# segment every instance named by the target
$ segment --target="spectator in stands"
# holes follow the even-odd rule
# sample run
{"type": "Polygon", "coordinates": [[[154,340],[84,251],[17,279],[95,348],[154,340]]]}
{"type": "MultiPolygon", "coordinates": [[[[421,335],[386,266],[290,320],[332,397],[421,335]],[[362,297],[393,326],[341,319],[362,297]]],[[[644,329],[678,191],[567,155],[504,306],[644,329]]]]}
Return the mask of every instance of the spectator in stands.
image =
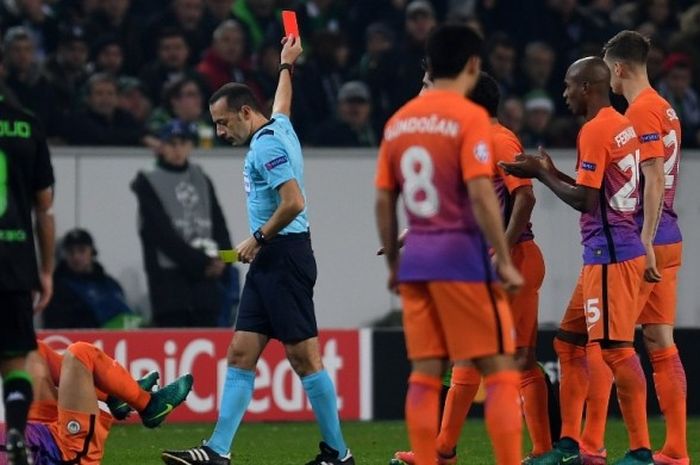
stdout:
{"type": "Polygon", "coordinates": [[[279,78],[280,53],[281,49],[279,40],[273,41],[269,41],[262,45],[257,54],[255,80],[259,85],[263,100],[262,99],[263,108],[267,114],[271,113],[272,105],[279,78]]]}
{"type": "Polygon", "coordinates": [[[405,39],[403,45],[399,50],[399,59],[398,63],[395,99],[393,104],[394,110],[419,93],[421,86],[421,80],[423,75],[422,62],[425,55],[424,49],[425,43],[430,32],[436,25],[435,11],[431,3],[425,0],[413,0],[406,6],[405,15],[405,39]]]}
{"type": "Polygon", "coordinates": [[[58,120],[54,115],[56,109],[54,95],[50,83],[45,75],[41,70],[37,58],[35,44],[30,31],[22,26],[16,26],[9,29],[5,34],[3,42],[5,50],[5,57],[4,64],[6,71],[5,83],[21,105],[28,109],[42,121],[50,137],[56,135],[58,120]]]}
{"type": "Polygon", "coordinates": [[[227,19],[232,18],[232,11],[235,0],[206,0],[205,2],[206,6],[205,15],[208,19],[208,22],[215,24],[219,24],[227,19]]]}
{"type": "Polygon", "coordinates": [[[79,91],[88,78],[88,46],[83,29],[78,26],[66,27],[61,33],[56,54],[48,60],[45,66],[45,72],[51,84],[58,107],[53,111],[59,111],[66,115],[73,108],[78,98],[79,91]]]}
{"type": "Polygon", "coordinates": [[[244,83],[250,87],[262,102],[262,96],[260,90],[252,75],[249,58],[246,54],[246,42],[245,31],[239,22],[235,20],[226,20],[217,27],[213,34],[213,43],[211,48],[205,53],[204,57],[197,67],[197,71],[203,76],[210,90],[214,91],[229,82],[244,83]]]}
{"type": "Polygon", "coordinates": [[[683,53],[671,53],[663,64],[663,76],[659,83],[658,88],[659,93],[671,104],[680,120],[682,127],[682,146],[687,147],[698,147],[700,132],[700,99],[697,92],[691,87],[692,79],[692,71],[689,57],[683,53]]]}
{"type": "Polygon", "coordinates": [[[640,2],[637,2],[639,10],[639,15],[638,26],[644,26],[648,28],[651,33],[646,35],[657,35],[663,37],[668,37],[679,28],[675,9],[669,0],[644,0],[640,2]]]}
{"type": "Polygon", "coordinates": [[[124,50],[119,40],[113,37],[104,37],[95,43],[91,52],[91,62],[89,65],[90,74],[104,72],[109,74],[116,78],[122,77],[124,62],[124,50]]]}
{"type": "Polygon", "coordinates": [[[297,14],[300,31],[304,39],[313,37],[317,31],[327,30],[330,31],[342,31],[347,13],[342,2],[338,0],[308,0],[299,4],[295,9],[297,14]]]}
{"type": "Polygon", "coordinates": [[[51,7],[42,0],[22,0],[20,1],[5,1],[0,3],[0,31],[7,31],[10,27],[19,26],[24,26],[30,32],[35,44],[38,61],[41,62],[47,57],[55,51],[59,32],[59,23],[53,14],[51,7]]]}
{"type": "Polygon", "coordinates": [[[262,44],[268,39],[281,37],[282,33],[277,18],[278,11],[274,0],[236,0],[233,5],[233,15],[242,24],[249,39],[252,50],[257,51],[262,44]]]}
{"type": "Polygon", "coordinates": [[[525,96],[524,103],[525,114],[524,117],[524,126],[520,134],[520,137],[523,147],[530,149],[541,146],[545,147],[549,146],[548,131],[555,107],[553,102],[546,93],[539,91],[533,91],[525,96]]]}
{"type": "Polygon", "coordinates": [[[367,27],[366,36],[366,50],[360,61],[356,72],[357,76],[369,86],[372,95],[373,111],[376,121],[381,125],[389,118],[395,109],[397,99],[395,98],[398,66],[398,56],[395,45],[395,34],[388,26],[382,23],[372,23],[367,27]]]}
{"type": "Polygon", "coordinates": [[[198,83],[195,79],[188,77],[181,77],[167,84],[164,91],[162,106],[154,110],[148,123],[148,127],[151,132],[157,134],[174,119],[193,125],[197,134],[194,140],[195,145],[205,148],[210,148],[214,141],[214,129],[207,117],[209,113],[205,113],[204,99],[198,83]]]}
{"type": "Polygon", "coordinates": [[[69,144],[78,145],[111,146],[136,146],[147,142],[145,129],[137,123],[131,115],[118,107],[118,89],[116,80],[111,76],[105,73],[94,74],[88,81],[87,86],[86,108],[75,113],[69,118],[63,129],[63,135],[69,144]]]}
{"type": "Polygon", "coordinates": [[[145,47],[148,52],[148,57],[151,58],[159,54],[158,49],[153,50],[153,46],[158,44],[158,39],[165,30],[171,30],[175,29],[180,31],[186,43],[188,51],[188,64],[194,66],[202,57],[203,53],[208,47],[211,41],[211,34],[215,25],[208,21],[204,14],[205,9],[204,0],[173,0],[169,8],[154,17],[147,28],[148,32],[144,35],[145,41],[145,47]]]}
{"type": "Polygon", "coordinates": [[[139,319],[129,307],[122,288],[116,280],[106,273],[103,267],[97,260],[97,253],[92,236],[84,229],[77,228],[66,233],[61,244],[60,259],[54,273],[54,291],[52,299],[42,314],[44,328],[74,329],[79,328],[122,328],[132,326],[139,319]]]}
{"type": "Polygon", "coordinates": [[[486,57],[486,68],[498,83],[502,96],[509,96],[514,92],[516,83],[515,78],[515,67],[517,54],[515,46],[509,37],[504,32],[497,32],[492,35],[487,44],[486,57]]]}
{"type": "Polygon", "coordinates": [[[122,110],[130,114],[139,125],[145,127],[151,115],[153,107],[152,103],[149,99],[143,86],[138,79],[129,77],[123,77],[118,80],[118,107],[122,110]]]}
{"type": "Polygon", "coordinates": [[[502,102],[498,118],[499,122],[516,134],[520,134],[523,128],[524,122],[524,108],[522,100],[518,97],[512,96],[507,98],[502,102]]]}
{"type": "Polygon", "coordinates": [[[213,185],[200,166],[189,162],[196,133],[190,124],[175,120],[162,128],[161,137],[162,143],[157,153],[157,163],[152,170],[139,172],[130,187],[136,195],[139,207],[139,228],[150,295],[154,325],[160,327],[183,327],[216,326],[224,298],[224,289],[230,281],[230,269],[217,256],[218,249],[231,249],[230,236],[213,185]]]}
{"type": "Polygon", "coordinates": [[[144,67],[140,75],[140,80],[144,85],[151,100],[156,105],[160,104],[164,88],[167,83],[184,76],[198,80],[198,86],[206,86],[199,74],[189,66],[189,47],[183,32],[177,29],[164,29],[158,39],[158,49],[156,61],[144,67]]]}
{"type": "Polygon", "coordinates": [[[129,52],[125,54],[124,71],[130,75],[137,75],[143,62],[142,39],[145,24],[141,18],[130,11],[131,0],[103,0],[98,3],[97,8],[92,12],[86,25],[86,35],[93,40],[98,40],[104,37],[116,37],[120,42],[124,50],[129,52]]]}
{"type": "Polygon", "coordinates": [[[543,42],[538,41],[529,43],[525,48],[522,66],[523,69],[521,81],[518,87],[518,94],[523,95],[534,90],[541,90],[547,93],[552,99],[559,95],[552,88],[552,74],[554,69],[555,59],[554,51],[551,46],[543,42]]]}
{"type": "Polygon", "coordinates": [[[350,81],[343,85],[338,94],[338,108],[336,116],[331,120],[320,125],[313,140],[314,145],[332,147],[373,147],[378,145],[377,133],[372,124],[371,113],[371,95],[368,87],[362,81],[350,81]]]}
{"type": "Polygon", "coordinates": [[[663,64],[666,58],[666,51],[658,40],[651,40],[649,51],[647,58],[647,71],[650,82],[654,87],[657,85],[663,71],[663,64]]]}

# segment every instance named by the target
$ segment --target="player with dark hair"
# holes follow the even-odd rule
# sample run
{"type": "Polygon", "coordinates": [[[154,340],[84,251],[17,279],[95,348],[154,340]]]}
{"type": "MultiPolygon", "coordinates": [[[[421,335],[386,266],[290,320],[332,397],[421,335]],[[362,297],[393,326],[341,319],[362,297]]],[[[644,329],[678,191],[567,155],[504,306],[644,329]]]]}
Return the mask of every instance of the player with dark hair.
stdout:
{"type": "MultiPolygon", "coordinates": [[[[523,411],[533,446],[530,457],[539,456],[552,448],[548,407],[548,387],[544,374],[536,362],[535,353],[539,291],[544,278],[544,261],[539,248],[534,241],[530,220],[535,201],[531,181],[507,176],[497,162],[502,161],[512,161],[524,151],[516,135],[498,122],[497,115],[500,98],[500,92],[496,81],[483,71],[469,97],[472,101],[486,109],[490,117],[494,149],[494,171],[493,182],[500,204],[506,227],[505,236],[515,265],[525,279],[525,284],[518,294],[509,296],[516,334],[516,360],[522,372],[520,394],[523,399],[523,411]]],[[[456,463],[456,446],[467,414],[480,385],[481,376],[472,363],[455,364],[450,377],[450,388],[446,397],[437,445],[439,464],[446,465],[456,463]]],[[[400,451],[393,456],[402,462],[410,465],[414,463],[413,451],[400,451]]],[[[428,88],[432,86],[432,82],[424,79],[424,85],[428,88]]]]}
{"type": "Polygon", "coordinates": [[[3,396],[7,428],[6,448],[11,465],[27,465],[27,460],[23,435],[32,398],[32,381],[25,369],[26,355],[37,348],[33,324],[33,314],[44,309],[51,298],[53,286],[52,276],[54,263],[54,221],[52,209],[54,176],[44,130],[36,118],[29,113],[11,104],[0,93],[0,122],[6,130],[0,131],[0,319],[0,371],[3,381],[3,396]],[[40,271],[37,269],[37,258],[35,250],[35,231],[38,241],[40,271]],[[33,295],[37,290],[39,294],[38,299],[33,295]],[[33,226],[32,213],[36,219],[33,226]]]}
{"type": "Polygon", "coordinates": [[[31,447],[34,465],[72,464],[100,465],[104,454],[104,447],[113,419],[125,419],[133,409],[138,411],[145,427],[154,428],[160,425],[173,410],[185,400],[192,387],[192,376],[188,373],[154,393],[149,393],[159,378],[158,372],[151,372],[137,382],[131,376],[126,369],[95,346],[85,342],[72,343],[63,354],[59,354],[42,341],[38,341],[38,350],[29,354],[27,366],[34,384],[34,401],[31,408],[26,432],[27,446],[31,447]],[[98,400],[106,402],[111,412],[102,411],[98,406],[98,400]]]}
{"type": "Polygon", "coordinates": [[[498,465],[517,465],[521,458],[521,425],[518,389],[520,378],[514,357],[515,344],[512,319],[504,290],[514,292],[521,287],[523,280],[511,260],[491,179],[493,173],[491,130],[487,111],[464,98],[479,80],[482,39],[472,30],[462,25],[443,25],[432,31],[427,43],[428,71],[434,82],[433,87],[407,103],[387,123],[378,157],[376,214],[379,233],[389,270],[388,287],[401,295],[407,349],[412,368],[406,400],[406,420],[415,465],[434,465],[438,456],[438,416],[441,381],[448,359],[459,366],[471,360],[485,379],[487,387],[486,422],[498,465]],[[402,195],[409,223],[404,250],[400,260],[396,210],[399,195],[402,195]],[[495,273],[492,267],[487,243],[495,248],[495,273]],[[501,283],[496,283],[496,273],[501,277],[501,283]]]}
{"type": "Polygon", "coordinates": [[[246,85],[232,83],[226,84],[211,96],[210,110],[218,135],[234,145],[250,144],[244,167],[244,179],[251,236],[236,247],[239,260],[250,265],[240,302],[236,329],[228,353],[228,368],[218,420],[212,436],[202,446],[184,450],[167,450],[162,453],[163,460],[170,465],[229,465],[231,444],[253,395],[256,364],[270,338],[282,341],[290,364],[300,378],[321,429],[320,453],[308,465],[354,465],[354,459],[344,440],[340,426],[335,388],[322,363],[313,299],[317,270],[310,239],[303,179],[303,159],[299,141],[289,119],[292,95],[291,76],[293,65],[302,52],[300,40],[291,35],[283,41],[279,79],[270,120],[262,114],[262,108],[246,85]]]}
{"type": "MultiPolygon", "coordinates": [[[[682,238],[674,206],[680,162],[681,124],[675,110],[650,86],[646,66],[650,44],[648,39],[633,31],[622,31],[607,42],[603,48],[604,60],[611,72],[611,86],[614,93],[623,95],[629,104],[625,114],[633,124],[641,145],[639,163],[643,180],[639,199],[643,207],[637,211],[636,219],[641,231],[641,239],[646,251],[646,266],[638,304],[642,311],[637,322],[642,325],[645,344],[652,364],[654,381],[659,404],[666,420],[666,440],[661,450],[653,456],[656,465],[686,465],[690,463],[687,447],[686,430],[686,410],[687,388],[685,372],[673,336],[677,297],[677,275],[681,265],[682,249],[682,238]]],[[[601,369],[596,369],[591,375],[583,442],[584,453],[591,457],[590,463],[602,463],[606,415],[613,377],[601,369]]],[[[594,367],[603,364],[599,356],[589,356],[589,365],[594,367]]]]}
{"type": "Polygon", "coordinates": [[[550,157],[541,148],[538,156],[521,155],[512,163],[501,163],[507,173],[526,178],[536,177],[566,203],[582,213],[580,222],[582,237],[584,266],[556,337],[554,345],[560,362],[561,376],[560,398],[562,422],[561,438],[553,451],[531,460],[532,465],[574,465],[582,463],[579,448],[583,410],[588,390],[588,374],[586,356],[586,342],[600,341],[603,358],[614,374],[620,405],[630,442],[629,450],[617,465],[652,465],[646,410],[646,385],[640,362],[633,345],[635,326],[639,312],[637,308],[638,295],[644,269],[644,248],[639,236],[635,216],[638,208],[637,167],[640,145],[631,122],[611,108],[609,98],[610,72],[602,58],[588,57],[574,62],[566,72],[564,98],[573,113],[587,118],[578,136],[577,179],[573,179],[556,169],[550,157]]]}

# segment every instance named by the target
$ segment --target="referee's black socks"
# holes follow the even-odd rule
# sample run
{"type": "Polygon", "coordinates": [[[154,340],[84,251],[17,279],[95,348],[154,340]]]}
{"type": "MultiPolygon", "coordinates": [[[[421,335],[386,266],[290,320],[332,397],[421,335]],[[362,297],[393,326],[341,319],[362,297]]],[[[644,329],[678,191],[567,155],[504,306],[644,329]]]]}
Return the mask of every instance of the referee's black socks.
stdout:
{"type": "Polygon", "coordinates": [[[15,370],[8,373],[3,379],[3,398],[5,409],[5,419],[7,431],[11,429],[15,429],[23,433],[27,423],[27,417],[33,397],[31,378],[27,372],[22,370],[15,370]]]}

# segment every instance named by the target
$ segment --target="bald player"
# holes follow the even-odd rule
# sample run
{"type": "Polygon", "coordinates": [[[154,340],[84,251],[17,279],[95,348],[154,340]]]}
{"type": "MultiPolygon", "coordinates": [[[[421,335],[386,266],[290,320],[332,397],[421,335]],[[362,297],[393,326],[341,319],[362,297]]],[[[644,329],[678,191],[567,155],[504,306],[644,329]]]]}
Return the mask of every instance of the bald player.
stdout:
{"type": "MultiPolygon", "coordinates": [[[[646,67],[650,41],[635,31],[622,31],[608,41],[603,50],[604,60],[611,71],[611,86],[614,93],[623,95],[629,104],[625,114],[633,124],[641,145],[639,162],[643,181],[640,187],[643,194],[640,198],[643,208],[639,210],[636,218],[647,255],[644,282],[641,289],[639,304],[642,310],[638,322],[642,325],[645,345],[653,368],[653,377],[659,404],[666,421],[666,438],[662,449],[653,455],[656,465],[686,465],[690,463],[687,447],[686,428],[686,406],[687,386],[685,372],[673,336],[676,313],[677,274],[681,264],[682,238],[674,206],[674,201],[678,178],[680,158],[681,124],[675,110],[649,84],[646,67]]],[[[594,457],[605,450],[603,445],[606,416],[612,381],[605,372],[598,368],[591,371],[583,445],[592,465],[603,462],[594,457]]],[[[589,355],[589,364],[594,367],[602,363],[599,356],[595,359],[589,355]]]]}
{"type": "Polygon", "coordinates": [[[620,405],[628,432],[630,445],[626,456],[616,463],[624,465],[653,465],[646,416],[646,384],[640,363],[633,346],[635,325],[639,315],[638,296],[645,265],[645,251],[638,232],[635,216],[639,207],[638,174],[639,141],[630,121],[610,107],[609,92],[610,72],[602,58],[588,57],[574,62],[566,73],[564,97],[573,114],[584,116],[586,121],[579,132],[578,143],[577,178],[573,179],[556,169],[550,157],[541,148],[538,156],[522,155],[515,162],[501,164],[507,173],[524,178],[537,178],[567,204],[581,212],[581,227],[584,265],[554,343],[561,365],[561,406],[562,426],[561,439],[552,451],[531,460],[533,465],[581,465],[579,444],[583,409],[588,390],[588,374],[585,345],[589,339],[600,343],[604,360],[614,374],[620,405]]]}

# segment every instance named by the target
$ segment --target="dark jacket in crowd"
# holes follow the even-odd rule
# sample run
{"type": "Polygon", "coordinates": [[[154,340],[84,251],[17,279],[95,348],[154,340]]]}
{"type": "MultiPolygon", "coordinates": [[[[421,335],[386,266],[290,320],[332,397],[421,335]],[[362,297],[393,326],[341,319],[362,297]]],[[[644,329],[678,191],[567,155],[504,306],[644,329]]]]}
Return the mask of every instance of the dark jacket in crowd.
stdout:
{"type": "Polygon", "coordinates": [[[69,268],[65,261],[60,261],[54,273],[54,294],[49,304],[42,314],[45,328],[99,328],[108,326],[126,315],[133,315],[132,311],[127,304],[123,290],[118,282],[106,273],[100,263],[94,262],[93,270],[90,274],[76,273],[69,268]]]}
{"type": "Polygon", "coordinates": [[[115,146],[137,146],[142,145],[142,139],[146,133],[145,129],[126,111],[117,108],[111,120],[88,109],[77,113],[67,119],[67,123],[63,128],[62,134],[68,143],[74,145],[115,146]]]}
{"type": "Polygon", "coordinates": [[[132,191],[136,194],[139,207],[139,231],[143,249],[144,261],[148,281],[154,324],[158,326],[217,326],[230,276],[228,267],[219,279],[206,277],[205,271],[212,258],[202,249],[205,241],[213,241],[218,249],[231,249],[231,241],[222,211],[211,182],[198,165],[189,163],[183,167],[173,166],[160,159],[154,169],[148,172],[140,171],[131,185],[132,191]],[[169,216],[170,209],[182,210],[177,219],[169,216]],[[164,186],[158,187],[158,179],[165,180],[164,186]],[[166,186],[175,186],[171,190],[166,186]]]}

